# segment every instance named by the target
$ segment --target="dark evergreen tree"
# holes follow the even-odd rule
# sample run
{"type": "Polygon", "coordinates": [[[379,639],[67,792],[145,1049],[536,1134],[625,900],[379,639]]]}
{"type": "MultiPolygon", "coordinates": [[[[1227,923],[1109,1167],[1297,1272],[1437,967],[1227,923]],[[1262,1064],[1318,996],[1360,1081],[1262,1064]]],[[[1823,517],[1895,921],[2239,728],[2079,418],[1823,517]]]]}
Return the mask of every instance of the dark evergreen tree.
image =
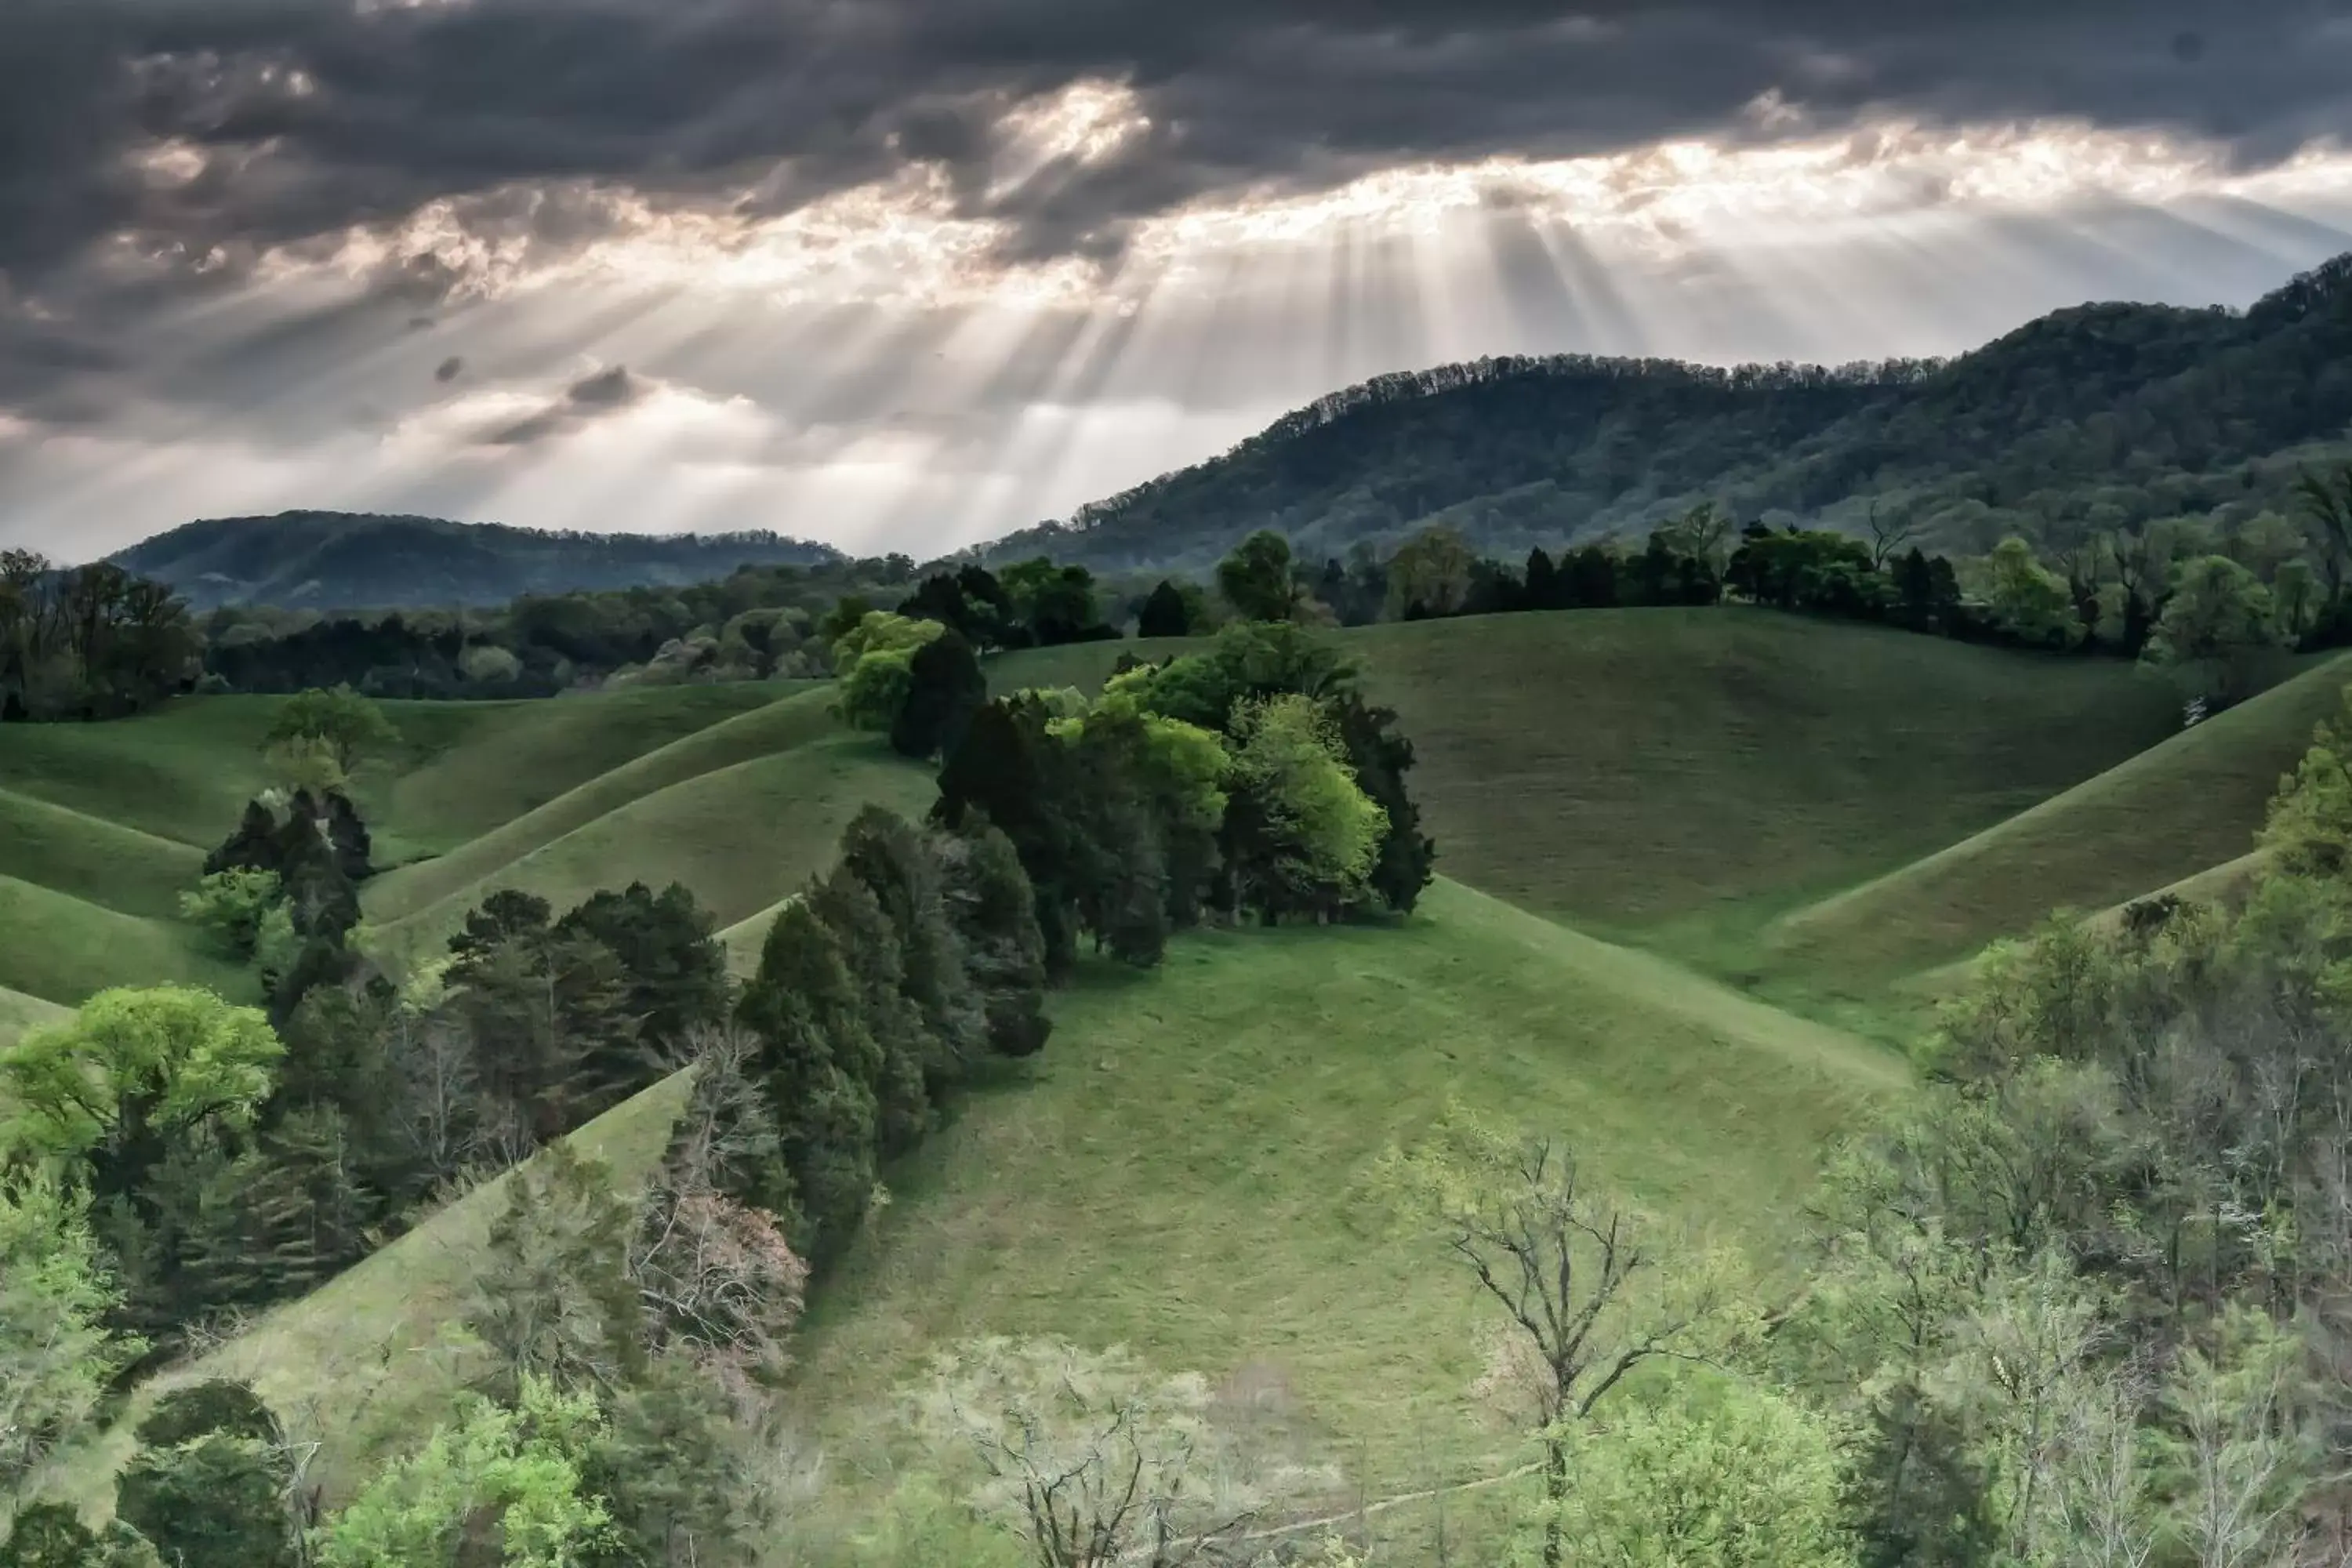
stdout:
{"type": "Polygon", "coordinates": [[[1388,823],[1369,882],[1390,910],[1409,913],[1433,876],[1434,841],[1422,832],[1420,812],[1406,785],[1405,775],[1414,764],[1413,743],[1395,729],[1397,716],[1393,710],[1368,705],[1352,689],[1335,700],[1331,708],[1359,786],[1387,813],[1388,823]]]}
{"type": "Polygon", "coordinates": [[[1562,607],[1562,585],[1559,570],[1551,557],[1538,546],[1530,549],[1524,566],[1524,606],[1530,610],[1548,610],[1562,607]]]}
{"type": "Polygon", "coordinates": [[[909,664],[909,688],[889,731],[892,748],[903,755],[928,760],[954,746],[976,712],[988,700],[987,682],[971,645],[952,627],[916,650],[909,664]]]}
{"type": "Polygon", "coordinates": [[[851,820],[841,839],[842,866],[872,892],[898,934],[906,994],[919,1010],[926,1029],[925,1077],[935,1089],[958,1079],[985,1046],[985,1011],[972,984],[944,901],[944,878],[937,853],[924,831],[879,806],[868,805],[851,820]]]}
{"type": "Polygon", "coordinates": [[[1139,637],[1179,637],[1190,635],[1192,630],[1190,609],[1182,595],[1172,582],[1163,579],[1154,588],[1145,601],[1139,616],[1137,633],[1139,637]]]}
{"type": "Polygon", "coordinates": [[[184,1568],[290,1568],[300,1560],[290,1489],[291,1473],[282,1433],[260,1401],[232,1398],[215,1385],[198,1385],[163,1402],[138,1430],[142,1447],[117,1478],[116,1514],[158,1550],[164,1562],[184,1568]]]}
{"type": "MultiPolygon", "coordinates": [[[[639,1039],[656,1049],[677,1048],[694,1027],[716,1023],[725,1016],[730,996],[725,953],[716,936],[716,922],[683,885],[673,881],[657,895],[640,880],[618,892],[602,890],[565,914],[553,929],[557,938],[587,938],[598,942],[617,959],[623,976],[625,1012],[636,1022],[639,1039]]],[[[651,1081],[650,1068],[625,1076],[638,1088],[651,1081]]]]}
{"type": "Polygon", "coordinates": [[[278,825],[274,815],[259,799],[248,801],[236,830],[206,858],[203,869],[207,876],[232,869],[279,870],[278,825]]]}
{"type": "Polygon", "coordinates": [[[784,1157],[799,1205],[796,1228],[787,1233],[794,1249],[817,1268],[839,1255],[861,1222],[874,1184],[878,1133],[873,1083],[881,1077],[881,1053],[866,1030],[856,987],[830,931],[803,900],[794,900],[781,910],[764,942],[759,970],[740,998],[736,1020],[760,1041],[753,1065],[777,1118],[784,1157]]]}
{"type": "Polygon", "coordinates": [[[886,1157],[910,1150],[932,1126],[931,1098],[926,1085],[926,1068],[947,1055],[908,990],[898,931],[869,887],[843,863],[805,893],[811,910],[830,932],[857,991],[864,1026],[877,1047],[880,1071],[866,1087],[875,1094],[880,1153],[886,1157]]]}
{"type": "Polygon", "coordinates": [[[1006,836],[975,814],[945,853],[950,908],[973,982],[982,995],[988,1024],[990,1047],[1000,1056],[1030,1056],[1043,1047],[1052,1027],[1042,1008],[1046,979],[1045,938],[1037,921],[1034,894],[1014,847],[1006,836]]]}

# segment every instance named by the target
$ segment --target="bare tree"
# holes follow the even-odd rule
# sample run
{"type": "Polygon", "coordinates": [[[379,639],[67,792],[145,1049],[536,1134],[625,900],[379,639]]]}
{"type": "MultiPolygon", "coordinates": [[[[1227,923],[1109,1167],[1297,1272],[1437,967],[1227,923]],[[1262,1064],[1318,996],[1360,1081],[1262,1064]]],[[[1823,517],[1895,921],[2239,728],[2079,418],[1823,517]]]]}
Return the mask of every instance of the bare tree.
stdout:
{"type": "Polygon", "coordinates": [[[1543,1551],[1545,1568],[1558,1568],[1562,1550],[1559,1509],[1567,1497],[1568,1423],[1581,1420],[1638,1365],[1654,1359],[1712,1360],[1712,1331],[1728,1312],[1727,1295],[1711,1280],[1697,1280],[1696,1289],[1645,1289],[1660,1271],[1628,1216],[1581,1180],[1574,1156],[1547,1138],[1526,1142],[1504,1180],[1460,1192],[1443,1206],[1452,1248],[1470,1268],[1484,1291],[1503,1308],[1532,1357],[1548,1511],[1543,1551]]]}
{"type": "Polygon", "coordinates": [[[1235,1537],[1273,1491],[1294,1480],[1276,1467],[1227,1463],[1224,1436],[1204,1416],[1212,1396],[1199,1377],[1152,1378],[1119,1349],[1095,1355],[1058,1342],[990,1340],[940,1358],[921,1411],[927,1425],[968,1445],[987,1479],[974,1500],[1006,1518],[1024,1541],[1037,1568],[1108,1568],[1118,1563],[1167,1568],[1210,1560],[1235,1537]]]}
{"type": "Polygon", "coordinates": [[[1874,571],[1883,571],[1888,563],[1916,534],[1917,526],[1914,513],[1907,508],[1898,516],[1883,516],[1881,501],[1874,500],[1869,508],[1868,525],[1872,540],[1872,563],[1874,571]]]}

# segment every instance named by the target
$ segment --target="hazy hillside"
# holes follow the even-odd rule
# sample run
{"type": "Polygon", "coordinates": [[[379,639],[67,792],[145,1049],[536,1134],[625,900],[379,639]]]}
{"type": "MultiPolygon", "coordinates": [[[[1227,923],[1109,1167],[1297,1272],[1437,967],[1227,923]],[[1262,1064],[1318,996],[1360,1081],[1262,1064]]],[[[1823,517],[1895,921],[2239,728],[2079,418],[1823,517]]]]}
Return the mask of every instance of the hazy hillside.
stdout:
{"type": "Polygon", "coordinates": [[[1276,527],[1316,558],[1442,521],[1494,552],[1643,523],[1701,498],[1725,501],[1742,518],[1778,512],[1859,522],[1873,500],[1921,519],[1935,542],[1981,550],[2015,526],[2113,525],[2284,496],[2301,460],[2352,449],[2352,253],[2289,283],[2246,311],[2095,303],[2050,314],[1957,360],[1825,367],[1748,366],[1733,369],[1577,355],[1503,358],[1391,375],[1329,395],[1214,459],[1162,477],[999,544],[1006,558],[1044,551],[1101,567],[1205,566],[1254,528],[1276,527]]]}
{"type": "Polygon", "coordinates": [[[200,520],[142,542],[112,558],[134,573],[170,584],[200,609],[226,604],[264,604],[309,608],[500,605],[520,595],[694,583],[721,577],[743,564],[804,563],[837,558],[829,547],[766,531],[658,536],[624,533],[556,532],[415,517],[290,510],[275,516],[200,520]]]}

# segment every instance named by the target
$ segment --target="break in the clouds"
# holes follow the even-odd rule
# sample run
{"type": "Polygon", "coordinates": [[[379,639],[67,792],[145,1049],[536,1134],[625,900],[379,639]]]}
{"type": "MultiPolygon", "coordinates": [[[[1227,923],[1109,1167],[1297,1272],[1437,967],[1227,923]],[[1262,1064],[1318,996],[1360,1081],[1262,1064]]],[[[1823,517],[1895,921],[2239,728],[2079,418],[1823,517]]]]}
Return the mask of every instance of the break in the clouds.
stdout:
{"type": "Polygon", "coordinates": [[[1362,374],[1478,353],[1559,350],[1830,359],[1958,350],[2038,310],[2095,296],[2237,302],[2352,241],[2352,0],[1929,0],[1555,5],[1499,0],[19,0],[0,16],[0,536],[83,555],[195,514],[290,506],[399,506],[565,527],[772,526],[857,545],[942,546],[1031,521],[1213,449],[1290,404],[1362,374]]]}

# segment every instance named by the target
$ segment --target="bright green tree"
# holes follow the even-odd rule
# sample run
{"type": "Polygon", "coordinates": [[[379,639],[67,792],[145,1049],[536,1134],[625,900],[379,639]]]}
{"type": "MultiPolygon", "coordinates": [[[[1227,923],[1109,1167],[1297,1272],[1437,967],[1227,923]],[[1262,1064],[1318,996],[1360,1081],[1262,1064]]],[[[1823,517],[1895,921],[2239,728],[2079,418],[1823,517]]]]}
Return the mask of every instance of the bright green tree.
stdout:
{"type": "Polygon", "coordinates": [[[904,707],[914,680],[912,666],[916,650],[942,634],[945,628],[938,621],[911,619],[890,612],[868,611],[833,644],[835,674],[839,684],[838,708],[843,718],[856,729],[888,731],[904,707]]]}
{"type": "Polygon", "coordinates": [[[314,742],[320,746],[339,774],[348,777],[366,752],[381,751],[399,742],[399,734],[376,703],[344,684],[330,689],[311,689],[289,697],[278,704],[264,740],[272,748],[287,748],[285,754],[293,757],[314,742]]]}
{"type": "Polygon", "coordinates": [[[1235,870],[1249,887],[1249,900],[1273,912],[1305,908],[1330,909],[1362,899],[1387,826],[1385,814],[1357,784],[1333,722],[1315,702],[1293,694],[1244,704],[1235,710],[1231,778],[1251,805],[1254,831],[1235,870]]]}
{"type": "Polygon", "coordinates": [[[1570,1488],[1560,1510],[1567,1561],[1584,1568],[1842,1568],[1855,1562],[1853,1544],[1843,1522],[1846,1436],[1831,1420],[1767,1388],[1728,1380],[1704,1400],[1686,1390],[1673,1397],[1620,1401],[1605,1421],[1578,1426],[1568,1442],[1570,1488]]]}
{"type": "Polygon", "coordinates": [[[476,1397],[457,1421],[436,1431],[421,1450],[382,1471],[347,1507],[313,1533],[312,1545],[320,1568],[457,1568],[478,1560],[461,1553],[472,1531],[493,1520],[505,1568],[578,1568],[612,1542],[614,1531],[605,1501],[588,1489],[583,1474],[605,1423],[593,1396],[563,1394],[541,1379],[525,1377],[513,1407],[476,1397]]]}
{"type": "Polygon", "coordinates": [[[167,987],[110,989],[85,1001],[72,1019],[28,1036],[0,1059],[0,1098],[14,1112],[0,1131],[0,1148],[89,1163],[100,1195],[128,1192],[163,1154],[174,1136],[203,1121],[241,1128],[268,1096],[283,1047],[261,1011],[227,1003],[208,991],[167,987]]]}
{"type": "Polygon", "coordinates": [[[2065,581],[2041,564],[2026,540],[2013,536],[2000,542],[1989,559],[1989,601],[1995,621],[2005,633],[2020,641],[2038,646],[2067,647],[2079,637],[2082,627],[2065,581]]]}
{"type": "Polygon", "coordinates": [[[87,1198],[40,1168],[30,1168],[0,1179],[0,1490],[11,1490],[43,1457],[89,1416],[115,1374],[145,1347],[138,1340],[116,1338],[103,1325],[121,1299],[104,1268],[89,1226],[87,1198]]]}
{"type": "Polygon", "coordinates": [[[2222,705],[2251,696],[2264,673],[2267,661],[2282,650],[2286,640],[2278,625],[2269,590],[2245,567],[2223,555],[2207,555],[2183,563],[2176,571],[2172,593],[2158,617],[2142,656],[2144,664],[2175,672],[2189,695],[2222,705]]]}

